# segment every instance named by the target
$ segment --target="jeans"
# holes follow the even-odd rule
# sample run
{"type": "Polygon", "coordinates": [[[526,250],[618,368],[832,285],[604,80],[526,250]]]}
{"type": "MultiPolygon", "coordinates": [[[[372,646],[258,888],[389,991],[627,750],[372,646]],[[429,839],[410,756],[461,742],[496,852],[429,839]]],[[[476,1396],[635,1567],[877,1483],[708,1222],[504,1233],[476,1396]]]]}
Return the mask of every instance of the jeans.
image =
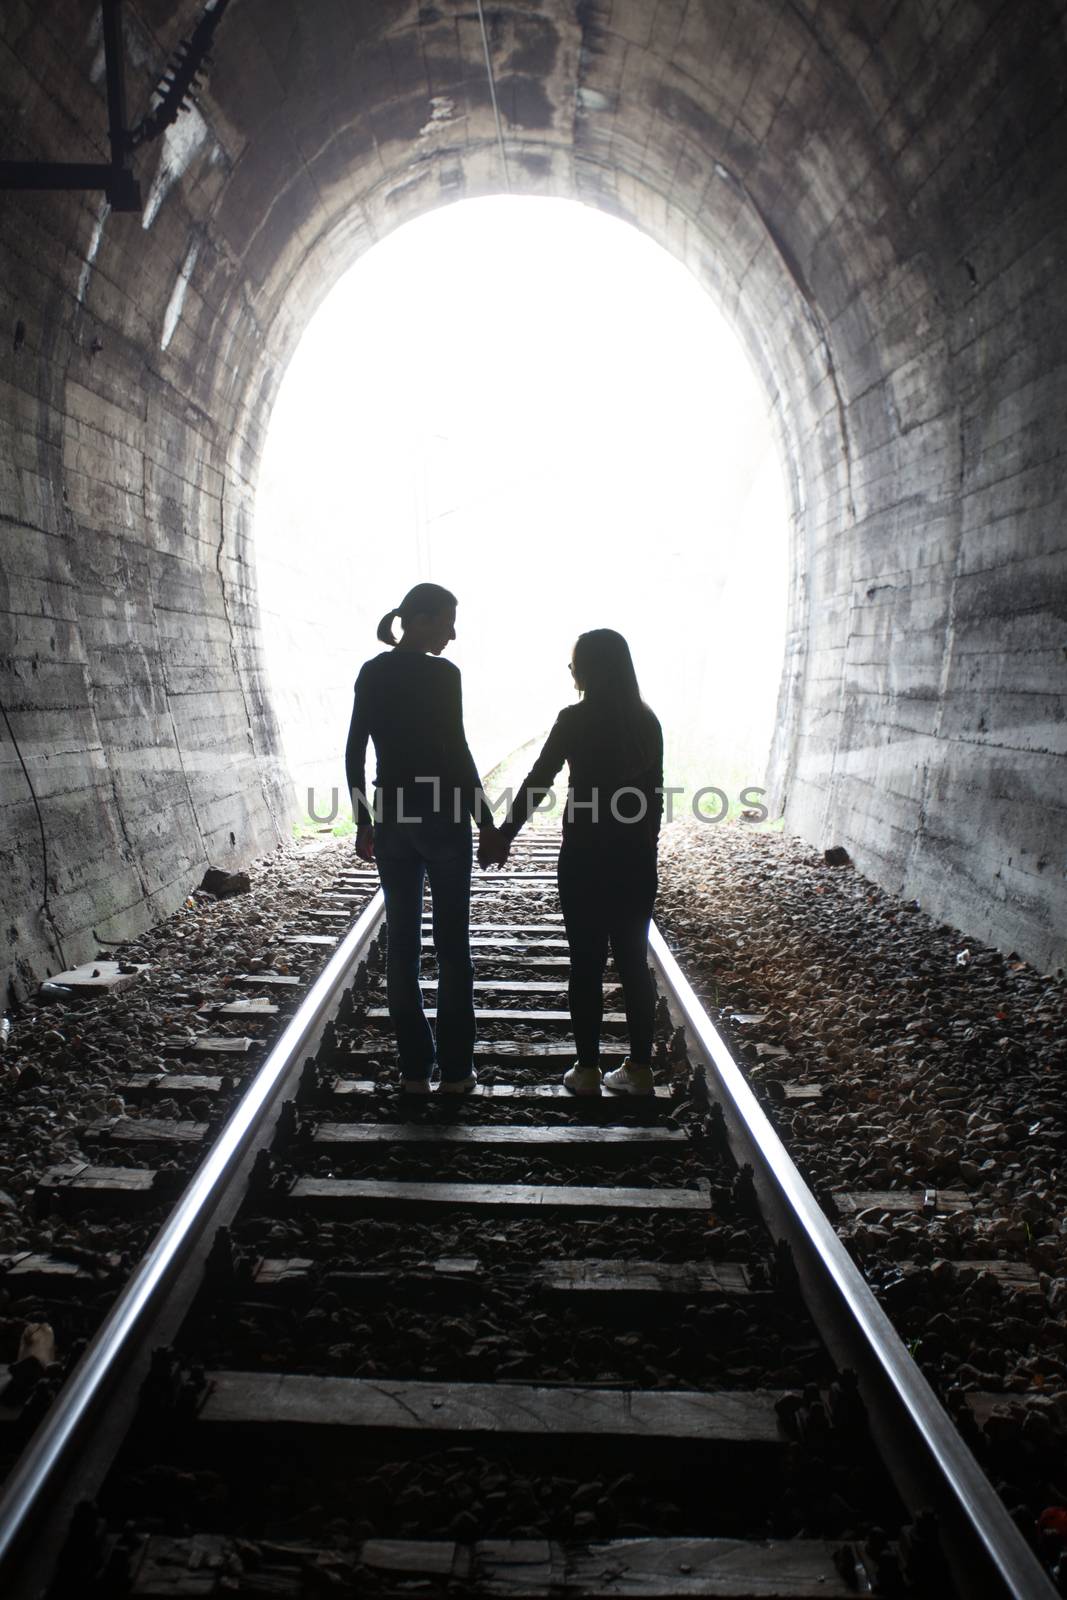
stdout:
{"type": "Polygon", "coordinates": [[[472,863],[472,836],[469,818],[460,823],[445,818],[416,823],[382,822],[374,826],[374,849],[384,896],[387,932],[387,1003],[396,1038],[402,1075],[409,1080],[430,1078],[435,1058],[435,1039],[424,1011],[419,982],[423,888],[427,876],[431,890],[433,939],[438,961],[436,1057],[444,1081],[469,1077],[475,1036],[473,968],[469,942],[469,910],[472,863]]]}
{"type": "Polygon", "coordinates": [[[648,967],[648,932],[658,884],[655,846],[642,844],[611,849],[583,848],[563,843],[558,862],[559,895],[570,952],[569,1002],[579,1062],[588,1067],[598,1063],[603,1009],[602,983],[609,943],[623,992],[633,1062],[647,1064],[651,1062],[656,997],[648,967]]]}

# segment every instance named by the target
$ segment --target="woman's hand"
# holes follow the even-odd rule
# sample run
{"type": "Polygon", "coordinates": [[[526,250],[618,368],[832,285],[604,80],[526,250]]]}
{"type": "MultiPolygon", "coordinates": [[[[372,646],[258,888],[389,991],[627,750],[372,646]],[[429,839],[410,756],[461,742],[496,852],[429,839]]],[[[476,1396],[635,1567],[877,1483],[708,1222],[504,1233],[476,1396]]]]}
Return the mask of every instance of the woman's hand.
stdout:
{"type": "Polygon", "coordinates": [[[495,828],[488,825],[479,828],[479,841],[477,857],[479,866],[485,869],[492,865],[501,867],[506,863],[510,848],[510,841],[495,828]]]}
{"type": "Polygon", "coordinates": [[[356,839],[356,853],[362,860],[373,863],[375,858],[374,851],[373,825],[368,823],[358,824],[356,839]]]}

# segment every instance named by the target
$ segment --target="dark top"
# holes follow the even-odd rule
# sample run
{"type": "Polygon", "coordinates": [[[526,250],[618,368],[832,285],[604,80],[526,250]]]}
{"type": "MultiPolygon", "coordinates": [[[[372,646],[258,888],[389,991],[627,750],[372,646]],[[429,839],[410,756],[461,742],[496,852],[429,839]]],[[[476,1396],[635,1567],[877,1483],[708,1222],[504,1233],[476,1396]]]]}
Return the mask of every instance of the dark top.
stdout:
{"type": "Polygon", "coordinates": [[[663,744],[661,724],[647,707],[639,713],[644,754],[635,753],[634,739],[612,714],[583,701],[562,709],[542,749],[516,796],[508,819],[500,827],[501,834],[510,839],[516,835],[566,762],[570,770],[570,794],[564,806],[562,828],[565,843],[588,848],[656,848],[663,809],[663,744]],[[597,803],[596,818],[589,805],[595,792],[597,803]]]}
{"type": "Polygon", "coordinates": [[[365,662],[357,678],[345,759],[347,781],[357,825],[373,822],[366,787],[366,749],[368,737],[373,740],[377,761],[376,783],[383,821],[441,818],[457,821],[475,815],[475,796],[482,794],[479,775],[466,742],[463,726],[460,671],[450,662],[421,652],[388,650],[365,662]]]}

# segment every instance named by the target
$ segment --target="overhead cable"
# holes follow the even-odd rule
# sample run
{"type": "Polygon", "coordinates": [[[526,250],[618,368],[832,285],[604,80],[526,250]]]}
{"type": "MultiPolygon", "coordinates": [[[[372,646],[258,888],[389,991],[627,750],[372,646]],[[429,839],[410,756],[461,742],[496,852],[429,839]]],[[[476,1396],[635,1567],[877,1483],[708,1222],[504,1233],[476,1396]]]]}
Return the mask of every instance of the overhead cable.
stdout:
{"type": "Polygon", "coordinates": [[[505,148],[500,114],[499,109],[485,17],[482,0],[477,0],[477,8],[480,25],[492,107],[493,111],[506,191],[511,194],[510,176],[505,148]]]}

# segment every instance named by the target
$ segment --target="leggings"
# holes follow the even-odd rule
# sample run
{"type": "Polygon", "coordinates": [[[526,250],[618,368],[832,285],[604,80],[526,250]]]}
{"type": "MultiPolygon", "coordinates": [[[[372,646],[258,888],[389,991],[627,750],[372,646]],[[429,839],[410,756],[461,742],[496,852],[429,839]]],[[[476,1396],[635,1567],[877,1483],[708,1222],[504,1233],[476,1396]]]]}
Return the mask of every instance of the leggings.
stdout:
{"type": "Polygon", "coordinates": [[[648,934],[657,888],[656,849],[651,845],[604,848],[577,846],[564,842],[558,861],[559,896],[570,950],[569,1002],[579,1063],[586,1067],[598,1064],[603,1010],[602,983],[609,945],[623,991],[632,1060],[642,1065],[651,1063],[655,1002],[655,994],[648,966],[648,934]]]}

